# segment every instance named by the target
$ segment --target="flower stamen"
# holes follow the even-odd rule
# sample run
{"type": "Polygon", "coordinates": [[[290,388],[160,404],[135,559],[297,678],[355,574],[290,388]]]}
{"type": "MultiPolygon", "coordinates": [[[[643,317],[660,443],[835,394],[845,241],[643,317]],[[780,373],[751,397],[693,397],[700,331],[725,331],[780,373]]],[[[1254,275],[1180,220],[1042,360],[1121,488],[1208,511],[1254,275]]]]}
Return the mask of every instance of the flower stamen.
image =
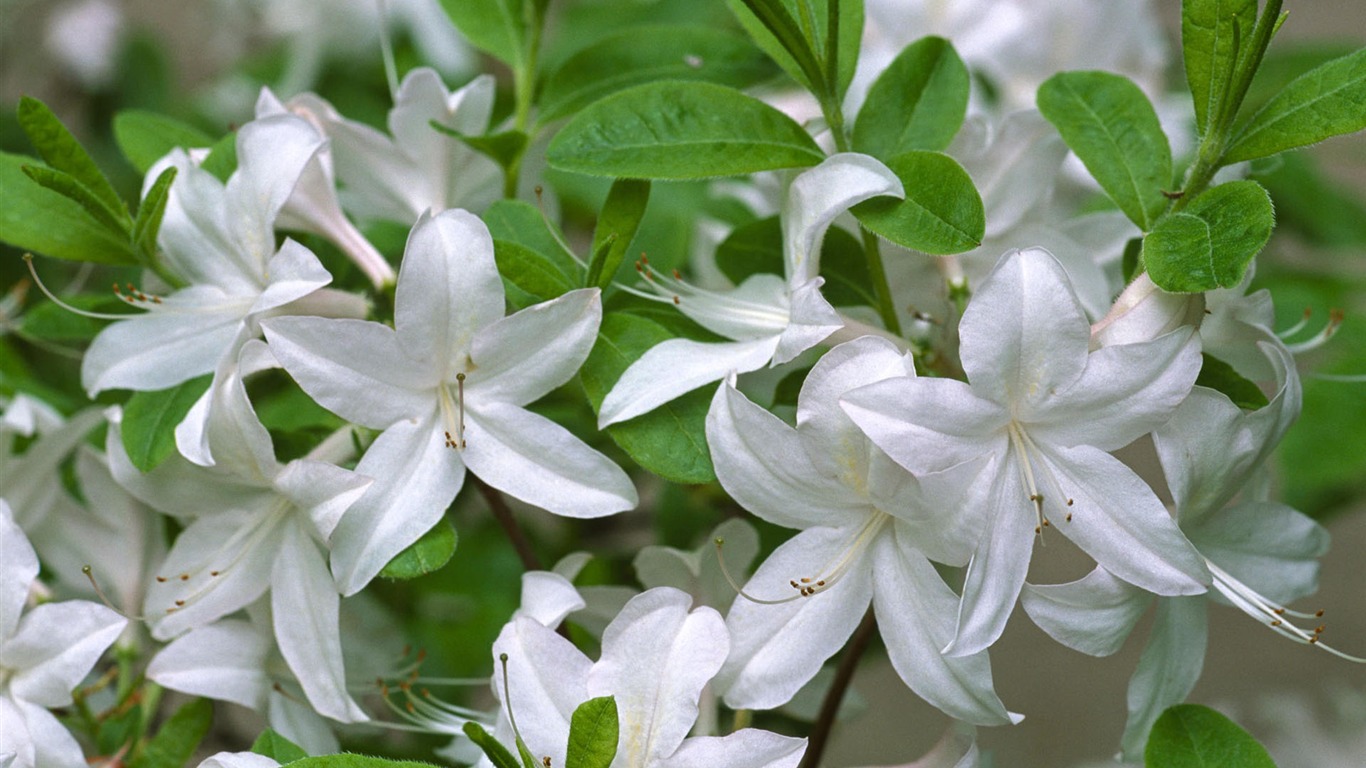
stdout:
{"type": "Polygon", "coordinates": [[[1303,629],[1284,617],[1289,616],[1301,618],[1320,618],[1325,611],[1319,610],[1311,614],[1291,610],[1266,598],[1206,558],[1206,564],[1213,577],[1212,585],[1236,607],[1282,636],[1302,644],[1313,645],[1347,661],[1366,664],[1366,658],[1359,658],[1337,650],[1319,640],[1326,627],[1323,623],[1311,631],[1303,629]]]}
{"type": "Polygon", "coordinates": [[[722,551],[724,539],[719,538],[715,540],[718,559],[723,576],[739,596],[757,604],[778,605],[813,596],[834,587],[848,572],[890,519],[889,515],[876,509],[836,560],[819,571],[817,576],[801,577],[789,580],[788,585],[798,593],[774,600],[754,596],[741,587],[728,570],[722,551]]]}

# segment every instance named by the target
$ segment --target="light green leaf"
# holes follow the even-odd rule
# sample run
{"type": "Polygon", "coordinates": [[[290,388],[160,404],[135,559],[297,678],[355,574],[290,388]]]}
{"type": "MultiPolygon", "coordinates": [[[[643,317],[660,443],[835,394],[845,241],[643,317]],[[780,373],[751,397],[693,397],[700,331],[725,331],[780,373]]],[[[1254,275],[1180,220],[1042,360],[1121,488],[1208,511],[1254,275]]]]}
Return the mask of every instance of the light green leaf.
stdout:
{"type": "Polygon", "coordinates": [[[771,64],[749,41],[722,30],[698,26],[676,25],[636,27],[618,32],[594,43],[570,57],[547,79],[541,99],[543,105],[538,120],[543,124],[571,115],[599,98],[631,86],[662,80],[700,80],[741,88],[755,84],[772,73],[771,64]]]}
{"type": "Polygon", "coordinates": [[[213,377],[206,374],[165,390],[142,392],[135,392],[123,408],[122,435],[123,446],[134,466],[143,472],[151,471],[175,451],[175,427],[182,421],[193,405],[208,388],[213,377]]]}
{"type": "Polygon", "coordinates": [[[221,182],[226,183],[237,167],[236,133],[229,133],[212,146],[208,155],[200,165],[201,169],[210,173],[221,182]]]}
{"type": "Polygon", "coordinates": [[[189,762],[211,726],[213,709],[211,702],[203,698],[198,698],[181,707],[165,722],[137,758],[130,762],[130,768],[180,768],[189,762]]]}
{"type": "Polygon", "coordinates": [[[1144,239],[1142,251],[1143,261],[1153,281],[1163,290],[1174,293],[1191,293],[1236,286],[1241,280],[1249,263],[1267,242],[1274,227],[1274,210],[1267,191],[1254,181],[1235,181],[1211,188],[1197,197],[1181,212],[1164,217],[1144,239]]]}
{"type": "Polygon", "coordinates": [[[828,53],[829,3],[838,3],[838,56],[835,101],[841,100],[851,81],[856,67],[864,22],[863,0],[727,0],[727,4],[755,43],[798,82],[817,95],[824,87],[824,76],[820,68],[828,53]],[[810,21],[809,33],[805,32],[804,18],[810,21]]]}
{"type": "Polygon", "coordinates": [[[61,259],[120,265],[136,265],[138,261],[127,238],[118,235],[92,218],[81,205],[59,194],[34,183],[23,171],[23,167],[35,163],[33,158],[0,152],[0,240],[18,249],[61,259]]]}
{"type": "Polygon", "coordinates": [[[421,536],[418,540],[394,557],[380,572],[381,577],[396,580],[407,580],[416,578],[438,570],[449,561],[456,549],[458,538],[455,528],[448,520],[442,519],[438,524],[421,536]]]}
{"type": "Polygon", "coordinates": [[[626,178],[682,180],[737,175],[782,168],[812,166],[826,157],[808,134],[793,120],[763,102],[725,86],[700,82],[664,81],[637,86],[606,97],[583,110],[552,140],[547,152],[548,162],[557,169],[599,176],[626,178]]]}
{"type": "Polygon", "coordinates": [[[141,203],[131,233],[132,241],[149,263],[158,257],[156,241],[162,221],[169,196],[169,190],[179,170],[173,167],[167,167],[156,179],[141,203]]]}
{"type": "Polygon", "coordinates": [[[111,211],[119,214],[125,226],[131,223],[126,206],[105,176],[81,145],[44,103],[30,97],[22,97],[17,112],[18,122],[47,165],[72,177],[87,189],[111,211]]]}
{"type": "Polygon", "coordinates": [[[1198,133],[1203,136],[1210,118],[1217,119],[1221,112],[1227,86],[1239,54],[1234,48],[1236,22],[1244,48],[1248,43],[1258,15],[1257,0],[1185,0],[1182,5],[1182,44],[1187,83],[1193,99],[1198,133]]]}
{"type": "Polygon", "coordinates": [[[526,39],[527,35],[524,0],[441,0],[441,5],[457,28],[474,46],[517,69],[525,66],[526,39]]]}
{"type": "Polygon", "coordinates": [[[519,244],[551,260],[563,273],[574,276],[576,285],[583,269],[574,256],[563,244],[562,236],[551,230],[552,226],[537,207],[526,202],[506,199],[494,202],[481,217],[488,227],[493,238],[519,244]]]}
{"type": "Polygon", "coordinates": [[[1151,104],[1138,86],[1123,76],[1105,72],[1063,72],[1045,81],[1039,89],[1037,99],[1039,110],[1059,131],[1064,141],[1078,156],[1106,193],[1130,219],[1146,233],[1169,202],[1162,192],[1172,182],[1172,162],[1169,144],[1151,104]]]}
{"type": "Polygon", "coordinates": [[[558,263],[546,255],[515,242],[494,239],[495,259],[510,302],[519,309],[555,298],[581,286],[583,269],[576,269],[574,274],[566,274],[558,263]]]}
{"type": "MultiPolygon", "coordinates": [[[[705,436],[705,419],[711,400],[710,392],[700,389],[663,405],[651,412],[607,428],[608,435],[642,467],[669,481],[685,484],[699,484],[713,481],[715,477],[705,436]]],[[[654,345],[678,335],[654,320],[632,313],[617,311],[604,317],[596,344],[581,370],[580,378],[591,405],[597,413],[606,394],[625,370],[654,345]]]]}
{"type": "Polygon", "coordinates": [[[1203,363],[1196,381],[1196,385],[1216,390],[1228,396],[1233,403],[1243,410],[1257,410],[1269,404],[1268,398],[1256,384],[1242,376],[1228,363],[1207,353],[1202,353],[1203,363]]]}
{"type": "Polygon", "coordinates": [[[175,148],[200,148],[213,146],[215,139],[197,128],[171,117],[141,110],[128,110],[117,113],[112,124],[115,139],[122,153],[139,172],[145,174],[155,162],[175,148]]]}
{"type": "Polygon", "coordinates": [[[477,723],[472,721],[467,721],[462,728],[464,734],[483,751],[496,768],[522,768],[512,754],[477,723]]]}
{"type": "Polygon", "coordinates": [[[1236,134],[1222,160],[1226,164],[1264,157],[1318,142],[1330,137],[1366,129],[1366,70],[1366,48],[1318,67],[1296,79],[1258,111],[1236,134]]]}
{"type": "Polygon", "coordinates": [[[74,177],[64,172],[40,165],[26,165],[21,169],[32,181],[78,204],[94,221],[117,237],[128,237],[129,233],[126,218],[126,211],[118,212],[112,210],[74,177]]]}
{"type": "Polygon", "coordinates": [[[619,732],[618,710],[615,700],[611,695],[587,700],[578,706],[573,713],[571,719],[565,768],[609,768],[617,752],[619,732]]]}
{"type": "Polygon", "coordinates": [[[912,151],[891,158],[885,163],[902,182],[906,196],[904,200],[891,197],[878,197],[859,204],[851,210],[862,225],[871,231],[899,245],[929,254],[946,255],[967,251],[979,245],[985,230],[985,212],[980,196],[966,171],[951,157],[938,152],[912,151]]]}
{"type": "Polygon", "coordinates": [[[308,757],[307,752],[272,729],[268,728],[255,740],[250,751],[270,758],[283,765],[298,760],[308,757]]]}
{"type": "Polygon", "coordinates": [[[1168,708],[1154,724],[1144,754],[1144,763],[1147,768],[1275,768],[1275,764],[1262,745],[1232,721],[1215,710],[1200,705],[1183,704],[1168,708]]]}
{"type": "Polygon", "coordinates": [[[858,115],[853,132],[854,149],[880,158],[890,157],[910,150],[943,150],[961,127],[966,111],[970,89],[970,77],[964,64],[949,41],[936,37],[926,37],[906,47],[875,81],[858,115]]]}
{"type": "Polygon", "coordinates": [[[585,286],[605,289],[611,284],[633,240],[646,211],[650,192],[650,181],[631,179],[618,179],[611,187],[604,203],[595,228],[593,245],[594,257],[587,272],[585,286]]]}

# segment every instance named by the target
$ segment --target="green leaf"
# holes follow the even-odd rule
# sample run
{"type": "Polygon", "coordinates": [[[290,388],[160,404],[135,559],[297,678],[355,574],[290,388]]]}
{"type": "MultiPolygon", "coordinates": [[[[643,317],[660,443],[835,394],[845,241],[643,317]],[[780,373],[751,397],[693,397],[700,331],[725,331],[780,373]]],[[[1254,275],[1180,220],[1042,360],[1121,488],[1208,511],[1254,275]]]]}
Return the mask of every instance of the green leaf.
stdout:
{"type": "Polygon", "coordinates": [[[1318,67],[1296,79],[1258,111],[1236,134],[1221,161],[1227,164],[1269,156],[1288,150],[1312,144],[1330,137],[1366,129],[1366,48],[1318,67]]]}
{"type": "Polygon", "coordinates": [[[416,541],[393,558],[381,571],[379,576],[393,580],[409,580],[436,571],[448,563],[456,549],[458,537],[453,525],[443,518],[440,522],[416,541]]]}
{"type": "Polygon", "coordinates": [[[42,165],[24,165],[22,170],[32,181],[76,203],[98,224],[117,236],[128,237],[128,224],[125,220],[126,212],[121,217],[119,212],[112,210],[74,177],[66,173],[42,165]]]}
{"type": "Polygon", "coordinates": [[[571,718],[565,768],[609,768],[617,752],[619,731],[618,709],[615,700],[611,695],[586,700],[576,708],[571,718]]]}
{"type": "Polygon", "coordinates": [[[818,96],[825,88],[825,78],[820,66],[829,50],[828,29],[829,3],[838,3],[838,59],[834,98],[840,101],[852,79],[857,62],[864,22],[863,0],[727,0],[727,4],[755,43],[797,81],[818,96]],[[803,13],[810,21],[811,34],[804,33],[803,13]]]}
{"type": "Polygon", "coordinates": [[[189,763],[196,749],[210,728],[213,710],[211,702],[203,698],[198,698],[181,707],[165,722],[138,757],[130,763],[130,768],[179,768],[189,763]]]}
{"type": "Polygon", "coordinates": [[[125,227],[131,222],[125,205],[113,187],[84,149],[45,104],[30,97],[22,97],[17,112],[18,121],[43,160],[54,169],[69,175],[87,189],[109,209],[120,214],[125,227]]]}
{"type": "Polygon", "coordinates": [[[527,28],[523,0],[441,0],[441,5],[457,28],[474,46],[518,70],[525,65],[527,28]]]}
{"type": "Polygon", "coordinates": [[[308,757],[307,752],[272,729],[266,728],[252,745],[251,752],[268,757],[283,765],[298,760],[308,757]]]}
{"type": "Polygon", "coordinates": [[[1228,396],[1233,403],[1243,410],[1257,410],[1269,404],[1269,400],[1258,386],[1238,373],[1231,365],[1207,353],[1202,353],[1203,364],[1197,379],[1196,385],[1216,390],[1228,396]]]}
{"type": "Polygon", "coordinates": [[[472,721],[467,721],[462,728],[465,735],[481,749],[490,760],[496,768],[522,768],[512,754],[477,723],[472,721]]]}
{"type": "Polygon", "coordinates": [[[855,150],[882,158],[913,150],[943,150],[961,127],[966,111],[970,89],[970,75],[949,41],[936,37],[926,37],[906,47],[875,81],[857,117],[853,133],[853,142],[855,150]]]}
{"type": "Polygon", "coordinates": [[[0,240],[20,250],[29,251],[60,259],[120,265],[135,265],[139,262],[126,237],[120,236],[93,219],[79,203],[34,183],[22,169],[33,164],[33,158],[0,152],[0,240]]]}
{"type": "MultiPolygon", "coordinates": [[[[761,273],[782,274],[784,268],[781,220],[775,215],[739,226],[717,247],[715,257],[717,268],[736,286],[752,275],[761,273]]],[[[839,227],[831,227],[826,232],[821,249],[821,274],[827,281],[821,292],[834,306],[876,305],[876,299],[870,292],[865,253],[857,238],[839,227]]]]}
{"type": "MultiPolygon", "coordinates": [[[[607,428],[608,435],[642,467],[672,482],[694,484],[712,482],[715,477],[705,436],[705,417],[710,405],[711,393],[705,389],[699,389],[663,405],[651,412],[607,428]]],[[[581,370],[580,376],[584,389],[595,412],[599,410],[604,397],[627,367],[655,345],[678,335],[659,322],[633,313],[619,311],[608,314],[601,324],[597,342],[581,370]]]]}
{"type": "Polygon", "coordinates": [[[700,80],[740,88],[752,85],[766,78],[773,71],[766,57],[748,41],[723,30],[691,25],[636,27],[623,30],[596,42],[571,56],[546,81],[538,121],[543,124],[571,115],[599,98],[632,86],[662,80],[700,80]]]}
{"type": "Polygon", "coordinates": [[[1144,754],[1144,763],[1147,768],[1275,768],[1275,764],[1262,746],[1235,723],[1215,710],[1200,705],[1182,704],[1167,709],[1154,724],[1144,754]]]}
{"type": "Polygon", "coordinates": [[[226,183],[237,167],[236,133],[229,133],[212,146],[208,155],[201,164],[200,168],[210,173],[221,182],[226,183]]]}
{"type": "Polygon", "coordinates": [[[822,244],[820,274],[827,280],[822,289],[823,296],[835,307],[861,306],[877,307],[878,302],[871,288],[871,281],[868,271],[866,254],[860,239],[840,227],[832,227],[827,230],[822,244]]]}
{"type": "Polygon", "coordinates": [[[1130,282],[1139,274],[1140,258],[1142,254],[1142,246],[1143,238],[1135,237],[1126,241],[1121,257],[1121,274],[1126,285],[1130,282]]]}
{"type": "Polygon", "coordinates": [[[595,228],[593,245],[594,257],[587,272],[585,286],[605,289],[611,284],[633,240],[646,211],[649,199],[650,181],[631,179],[618,179],[611,187],[604,203],[595,228]],[[601,249],[603,256],[600,260],[597,255],[601,249]]]}
{"type": "Polygon", "coordinates": [[[171,117],[143,110],[126,110],[117,113],[113,121],[114,136],[121,152],[139,172],[145,174],[155,162],[175,148],[200,148],[212,146],[215,142],[214,138],[195,127],[171,117]]]}
{"type": "Polygon", "coordinates": [[[169,195],[169,189],[179,171],[175,167],[169,167],[162,171],[149,189],[140,206],[131,233],[132,241],[149,263],[157,258],[157,249],[156,240],[164,215],[169,195]]]}
{"type": "Polygon", "coordinates": [[[1328,176],[1309,153],[1285,154],[1271,161],[1275,168],[1260,172],[1254,168],[1253,176],[1268,189],[1276,205],[1277,225],[1284,230],[1290,230],[1315,245],[1351,247],[1366,247],[1366,204],[1355,189],[1328,176]]]}
{"type": "Polygon", "coordinates": [[[567,274],[552,258],[517,243],[495,238],[495,260],[510,302],[519,309],[555,298],[579,287],[581,282],[577,275],[582,273],[581,269],[573,275],[567,274]]]}
{"type": "Polygon", "coordinates": [[[576,257],[563,244],[563,238],[551,229],[551,225],[536,206],[518,200],[497,200],[481,215],[494,239],[515,243],[537,253],[557,266],[559,271],[574,278],[572,282],[576,285],[580,284],[583,267],[576,261],[576,257]]]}
{"type": "Polygon", "coordinates": [[[1039,110],[1059,131],[1064,141],[1078,156],[1106,193],[1130,219],[1146,233],[1169,202],[1162,192],[1172,180],[1172,162],[1169,144],[1151,104],[1138,86],[1123,76],[1104,72],[1064,72],[1054,76],[1040,86],[1037,98],[1039,110]]]}
{"type": "MultiPolygon", "coordinates": [[[[41,302],[25,310],[20,319],[19,331],[25,337],[61,343],[80,342],[89,342],[106,326],[105,322],[74,313],[52,302],[41,302]]],[[[123,304],[111,296],[80,295],[64,298],[65,302],[80,309],[92,311],[118,310],[123,304]]]]}
{"type": "Polygon", "coordinates": [[[467,135],[442,124],[435,119],[430,122],[431,127],[439,132],[456,138],[474,150],[490,158],[505,170],[520,159],[526,148],[529,138],[525,133],[513,130],[479,136],[467,135]]]}
{"type": "Polygon", "coordinates": [[[1254,181],[1236,181],[1214,187],[1199,195],[1181,212],[1164,217],[1144,239],[1142,254],[1144,263],[1153,281],[1163,290],[1174,293],[1191,293],[1236,286],[1241,280],[1249,263],[1268,241],[1274,226],[1274,212],[1270,198],[1265,189],[1254,181]]]}
{"type": "Polygon", "coordinates": [[[1187,83],[1194,102],[1198,134],[1203,136],[1211,119],[1218,120],[1222,112],[1226,91],[1240,52],[1234,50],[1235,22],[1239,31],[1241,46],[1247,45],[1257,20],[1257,0],[1185,0],[1182,5],[1182,44],[1187,83]]]}
{"type": "Polygon", "coordinates": [[[121,429],[123,446],[134,466],[144,473],[151,471],[175,451],[175,427],[182,421],[193,405],[208,388],[213,376],[206,374],[165,390],[141,392],[135,392],[124,406],[121,429]]]}
{"type": "Polygon", "coordinates": [[[759,100],[725,86],[702,82],[662,81],[622,90],[587,107],[557,134],[547,149],[548,162],[557,169],[599,176],[626,178],[681,180],[746,174],[765,170],[816,165],[826,157],[802,127],[782,113],[759,100]]]}
{"type": "Polygon", "coordinates": [[[951,157],[937,152],[913,151],[889,159],[886,164],[902,182],[906,197],[900,200],[889,196],[874,198],[853,207],[852,211],[861,224],[869,230],[899,245],[929,254],[946,255],[967,251],[979,245],[985,233],[985,214],[982,200],[966,171],[951,157]]]}

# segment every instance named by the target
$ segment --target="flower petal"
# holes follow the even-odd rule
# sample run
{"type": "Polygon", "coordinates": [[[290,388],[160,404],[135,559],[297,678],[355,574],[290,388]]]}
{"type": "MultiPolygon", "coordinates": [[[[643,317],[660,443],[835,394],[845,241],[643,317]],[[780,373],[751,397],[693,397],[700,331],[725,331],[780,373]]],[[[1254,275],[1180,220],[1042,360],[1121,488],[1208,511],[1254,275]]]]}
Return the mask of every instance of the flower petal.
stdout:
{"type": "Polygon", "coordinates": [[[190,632],[169,644],[153,658],[147,669],[147,677],[160,685],[184,693],[233,702],[258,711],[264,707],[272,683],[265,670],[270,644],[249,622],[238,620],[225,620],[190,632]]]}
{"type": "Polygon", "coordinates": [[[26,768],[31,765],[46,768],[84,768],[88,765],[78,742],[62,723],[45,708],[23,700],[14,700],[7,696],[0,698],[0,733],[5,734],[5,751],[17,748],[17,762],[10,764],[15,768],[26,768]]]}
{"type": "Polygon", "coordinates": [[[654,346],[628,367],[605,397],[599,410],[598,425],[600,429],[648,412],[694,389],[722,379],[731,372],[742,373],[756,370],[771,361],[780,339],[775,336],[750,340],[722,343],[701,342],[680,338],[671,339],[654,346]]]}
{"type": "Polygon", "coordinates": [[[1328,550],[1330,538],[1328,531],[1315,521],[1287,506],[1278,503],[1249,501],[1222,510],[1203,519],[1197,524],[1182,527],[1200,553],[1263,596],[1284,604],[1318,591],[1319,559],[1328,550]]]}
{"type": "Polygon", "coordinates": [[[266,267],[269,282],[253,303],[251,311],[257,313],[280,307],[306,296],[331,283],[332,277],[312,251],[292,239],[287,238],[279,249],[270,259],[266,267]]]}
{"type": "Polygon", "coordinates": [[[980,397],[974,389],[959,381],[935,378],[896,377],[887,379],[847,392],[839,401],[842,408],[870,440],[911,473],[940,471],[984,455],[1003,451],[1006,443],[1004,430],[1010,418],[1007,410],[995,402],[980,397]]]}
{"type": "Polygon", "coordinates": [[[1207,602],[1200,597],[1179,597],[1159,600],[1156,617],[1148,642],[1129,685],[1127,694],[1129,715],[1121,742],[1122,754],[1125,760],[1140,760],[1154,722],[1167,708],[1185,700],[1200,677],[1208,641],[1207,602]]]}
{"type": "Polygon", "coordinates": [[[568,614],[585,607],[585,600],[569,580],[560,574],[546,571],[530,571],[522,574],[521,585],[521,604],[518,615],[525,615],[552,629],[558,626],[568,614]]]}
{"type": "Polygon", "coordinates": [[[471,372],[465,386],[467,399],[491,398],[521,406],[539,399],[572,378],[587,357],[595,342],[602,315],[601,292],[597,288],[572,291],[553,300],[528,307],[481,329],[474,335],[470,351],[471,372]]]}
{"type": "Polygon", "coordinates": [[[225,185],[225,200],[233,247],[231,255],[243,260],[246,273],[266,277],[266,262],[275,251],[274,223],[277,216],[293,192],[307,166],[324,146],[324,140],[306,120],[291,114],[281,114],[250,121],[238,130],[236,142],[238,167],[225,185]]]}
{"type": "Polygon", "coordinates": [[[571,643],[549,628],[529,617],[518,616],[505,626],[493,644],[494,691],[500,703],[498,735],[506,734],[505,744],[512,744],[510,730],[507,726],[507,713],[510,709],[523,739],[536,756],[550,756],[552,765],[563,765],[568,737],[570,719],[575,708],[589,697],[587,681],[593,663],[571,643]],[[506,654],[506,679],[502,673],[502,658],[506,654]]]}
{"type": "Polygon", "coordinates": [[[729,768],[797,768],[807,748],[807,739],[781,735],[760,729],[745,728],[721,737],[702,736],[685,739],[678,750],[659,764],[659,768],[713,768],[720,765],[729,768]]]}
{"type": "Polygon", "coordinates": [[[820,247],[826,230],[834,219],[854,205],[875,196],[888,195],[899,198],[904,197],[903,186],[898,177],[882,163],[871,156],[855,153],[839,153],[831,156],[818,165],[797,175],[788,189],[781,214],[782,221],[786,270],[789,284],[794,288],[819,274],[820,247]]]}
{"type": "Polygon", "coordinates": [[[1117,578],[1102,568],[1097,567],[1081,579],[1066,584],[1048,585],[1025,584],[1020,601],[1032,620],[1053,639],[1074,650],[1094,656],[1108,656],[1119,650],[1152,600],[1150,594],[1117,578]]]}
{"type": "Polygon", "coordinates": [[[789,323],[782,331],[772,360],[775,365],[789,362],[803,352],[819,344],[844,327],[844,320],[819,291],[824,282],[823,278],[817,277],[792,289],[790,297],[789,323]]]}
{"type": "Polygon", "coordinates": [[[360,498],[374,481],[374,479],[325,462],[308,459],[300,459],[289,463],[274,479],[274,488],[307,515],[316,531],[324,540],[328,540],[346,510],[360,498]]]}
{"type": "Polygon", "coordinates": [[[27,600],[30,586],[39,573],[39,565],[36,554],[27,537],[14,521],[13,512],[6,501],[0,497],[0,642],[14,634],[27,600]]]}
{"type": "MultiPolygon", "coordinates": [[[[85,354],[81,371],[81,385],[92,397],[102,391],[115,388],[148,391],[165,389],[197,376],[213,371],[220,358],[229,351],[243,326],[247,307],[194,314],[168,313],[149,313],[113,323],[98,334],[85,354]]],[[[191,288],[177,293],[177,297],[192,292],[205,295],[209,301],[221,302],[222,294],[211,288],[191,288]]]]}
{"type": "Polygon", "coordinates": [[[50,708],[64,706],[72,702],[71,691],[77,687],[128,624],[127,619],[103,605],[86,601],[73,600],[39,605],[22,617],[14,635],[3,642],[4,662],[8,676],[7,692],[12,697],[50,708]]]}

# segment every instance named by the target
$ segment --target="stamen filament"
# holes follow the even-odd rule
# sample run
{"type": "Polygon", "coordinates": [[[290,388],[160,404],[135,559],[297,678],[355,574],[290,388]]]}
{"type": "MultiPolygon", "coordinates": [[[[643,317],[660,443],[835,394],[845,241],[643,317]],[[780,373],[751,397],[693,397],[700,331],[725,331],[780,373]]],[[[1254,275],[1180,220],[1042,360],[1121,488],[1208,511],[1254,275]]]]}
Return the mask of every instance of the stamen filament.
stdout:
{"type": "Polygon", "coordinates": [[[765,605],[777,605],[812,596],[830,589],[846,575],[891,517],[880,510],[874,510],[836,561],[823,567],[815,577],[800,577],[789,581],[789,586],[796,590],[798,594],[776,599],[767,599],[754,596],[740,586],[727,567],[722,551],[725,539],[717,538],[715,542],[719,564],[724,577],[738,595],[754,603],[765,605]]]}
{"type": "Polygon", "coordinates": [[[1321,625],[1309,632],[1288,621],[1285,617],[1316,618],[1322,615],[1322,611],[1310,614],[1290,610],[1264,597],[1206,558],[1206,564],[1213,577],[1213,586],[1226,598],[1242,611],[1278,634],[1299,643],[1314,645],[1331,654],[1348,661],[1366,664],[1366,659],[1347,654],[1320,642],[1319,638],[1325,627],[1321,625]]]}

